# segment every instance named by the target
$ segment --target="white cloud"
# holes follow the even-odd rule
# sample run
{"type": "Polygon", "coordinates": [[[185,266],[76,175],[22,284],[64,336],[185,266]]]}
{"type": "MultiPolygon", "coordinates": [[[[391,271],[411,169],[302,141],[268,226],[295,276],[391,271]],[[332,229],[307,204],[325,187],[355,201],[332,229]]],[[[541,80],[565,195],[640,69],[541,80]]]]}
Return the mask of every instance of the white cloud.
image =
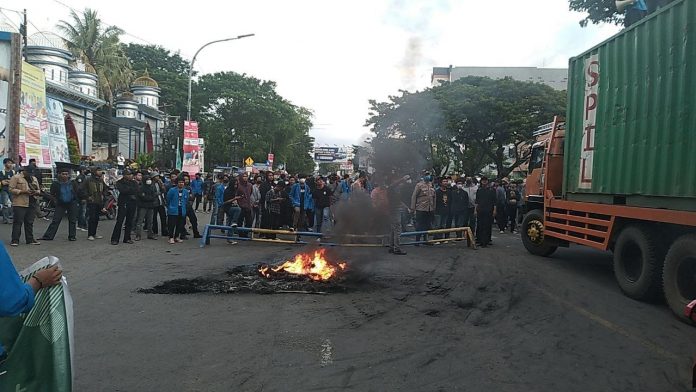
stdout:
{"type": "MultiPolygon", "coordinates": [[[[198,57],[195,68],[201,72],[234,71],[276,81],[280,93],[295,103],[312,109],[315,114],[313,134],[322,143],[357,143],[366,131],[363,127],[368,111],[368,98],[383,99],[401,89],[419,89],[429,86],[432,66],[566,66],[568,57],[578,54],[619,30],[613,26],[591,26],[582,30],[578,24],[582,15],[568,11],[567,1],[559,0],[520,1],[516,0],[357,0],[350,2],[308,0],[237,1],[219,2],[208,0],[189,2],[103,1],[59,0],[79,10],[87,6],[97,10],[105,21],[128,31],[125,40],[142,43],[141,39],[181,52],[184,57],[190,57],[200,45],[211,40],[255,32],[256,37],[209,46],[198,57]]],[[[13,9],[27,8],[30,20],[40,29],[51,30],[59,20],[68,18],[69,10],[54,0],[6,0],[2,6],[13,9]]]]}

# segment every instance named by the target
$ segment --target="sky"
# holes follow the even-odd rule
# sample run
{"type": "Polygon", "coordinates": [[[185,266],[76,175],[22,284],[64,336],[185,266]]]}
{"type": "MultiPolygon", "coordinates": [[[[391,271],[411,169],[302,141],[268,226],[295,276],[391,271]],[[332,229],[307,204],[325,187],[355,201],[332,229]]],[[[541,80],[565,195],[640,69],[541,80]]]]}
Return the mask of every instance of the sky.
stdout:
{"type": "Polygon", "coordinates": [[[122,0],[4,0],[1,5],[3,14],[16,25],[21,18],[14,11],[28,10],[29,35],[39,30],[56,32],[55,25],[61,20],[67,20],[71,9],[81,10],[86,7],[96,9],[105,23],[118,26],[127,32],[122,41],[160,45],[190,59],[200,46],[213,40],[253,33],[254,37],[211,45],[198,54],[194,68],[201,73],[232,71],[276,82],[278,92],[295,104],[313,110],[314,126],[310,133],[320,145],[359,144],[370,132],[364,125],[369,113],[368,99],[385,100],[403,90],[415,91],[429,87],[433,66],[512,66],[567,67],[568,59],[594,46],[619,31],[617,26],[603,25],[581,28],[578,23],[584,15],[568,11],[568,0],[355,0],[348,2],[325,0],[287,0],[165,2],[122,0]]]}

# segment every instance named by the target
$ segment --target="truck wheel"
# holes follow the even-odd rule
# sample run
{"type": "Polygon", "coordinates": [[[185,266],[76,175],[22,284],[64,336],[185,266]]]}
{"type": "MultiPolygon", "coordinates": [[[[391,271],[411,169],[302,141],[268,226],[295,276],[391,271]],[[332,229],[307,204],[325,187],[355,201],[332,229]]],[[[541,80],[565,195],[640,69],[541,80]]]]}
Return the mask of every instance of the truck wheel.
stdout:
{"type": "Polygon", "coordinates": [[[669,306],[676,315],[686,321],[685,310],[687,304],[696,298],[696,234],[689,234],[681,237],[676,240],[670,248],[665,259],[663,277],[663,281],[665,297],[669,306]]]}
{"type": "Polygon", "coordinates": [[[521,230],[521,235],[524,247],[532,254],[545,257],[549,256],[554,253],[558,246],[550,245],[546,239],[545,241],[543,211],[536,209],[528,212],[524,217],[521,230]]]}
{"type": "Polygon", "coordinates": [[[651,232],[639,226],[629,226],[620,232],[614,249],[613,266],[615,277],[622,291],[629,297],[639,300],[648,300],[657,298],[662,293],[662,284],[661,275],[664,258],[664,252],[651,232]]]}

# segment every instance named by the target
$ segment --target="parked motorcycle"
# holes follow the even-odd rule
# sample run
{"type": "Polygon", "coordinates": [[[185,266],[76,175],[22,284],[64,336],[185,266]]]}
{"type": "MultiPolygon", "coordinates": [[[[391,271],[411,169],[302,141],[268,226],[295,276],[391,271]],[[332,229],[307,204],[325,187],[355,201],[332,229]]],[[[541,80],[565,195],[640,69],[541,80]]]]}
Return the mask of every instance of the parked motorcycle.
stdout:
{"type": "Polygon", "coordinates": [[[115,189],[110,187],[107,192],[104,203],[104,206],[100,216],[105,216],[109,220],[114,220],[117,214],[117,203],[118,191],[115,189]]]}

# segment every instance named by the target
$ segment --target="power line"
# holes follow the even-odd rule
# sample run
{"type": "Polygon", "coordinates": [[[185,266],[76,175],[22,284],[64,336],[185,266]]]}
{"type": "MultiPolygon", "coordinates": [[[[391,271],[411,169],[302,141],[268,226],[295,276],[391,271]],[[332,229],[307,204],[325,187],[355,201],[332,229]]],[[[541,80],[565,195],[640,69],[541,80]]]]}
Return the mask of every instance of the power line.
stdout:
{"type": "Polygon", "coordinates": [[[4,10],[17,13],[17,14],[22,15],[23,13],[23,12],[16,10],[11,9],[4,7],[0,7],[0,10],[4,10]]]}
{"type": "MultiPolygon", "coordinates": [[[[156,46],[156,44],[137,36],[127,32],[126,30],[122,29],[124,35],[132,37],[138,40],[146,43],[150,45],[156,46]]],[[[80,12],[71,6],[59,0],[52,0],[55,2],[65,7],[66,7],[72,11],[76,14],[80,15],[80,12]]],[[[108,24],[114,26],[116,26],[115,25],[107,23],[108,24]]]]}
{"type": "Polygon", "coordinates": [[[5,17],[7,21],[11,26],[19,31],[20,31],[20,28],[13,22],[12,21],[10,17],[2,11],[5,8],[0,8],[0,15],[1,13],[5,17]]]}

